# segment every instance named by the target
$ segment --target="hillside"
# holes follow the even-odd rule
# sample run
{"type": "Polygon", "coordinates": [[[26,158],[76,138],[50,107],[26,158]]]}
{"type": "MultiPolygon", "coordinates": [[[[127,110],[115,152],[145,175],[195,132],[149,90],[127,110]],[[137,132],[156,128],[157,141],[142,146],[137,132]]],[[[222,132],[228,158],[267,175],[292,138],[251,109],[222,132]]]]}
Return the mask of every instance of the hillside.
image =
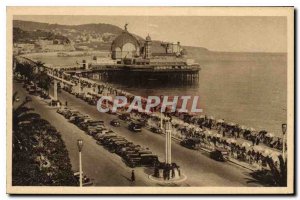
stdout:
{"type": "Polygon", "coordinates": [[[41,30],[50,30],[61,29],[59,30],[68,29],[73,29],[78,31],[95,32],[101,34],[105,33],[120,34],[122,30],[122,29],[116,26],[108,24],[101,23],[95,24],[72,25],[66,25],[54,24],[44,23],[27,21],[15,20],[13,22],[13,27],[17,27],[22,29],[26,31],[41,30]]]}
{"type": "MultiPolygon", "coordinates": [[[[124,30],[117,26],[109,24],[101,23],[96,24],[70,25],[65,25],[44,23],[18,20],[13,20],[14,34],[14,39],[17,38],[13,41],[19,41],[21,37],[23,40],[29,38],[33,40],[38,36],[54,38],[60,37],[62,36],[75,43],[75,47],[78,46],[86,46],[93,49],[98,50],[110,50],[111,43],[117,35],[118,35],[124,30]]],[[[188,51],[188,55],[192,55],[201,53],[205,53],[209,52],[206,48],[198,47],[190,47],[182,46],[188,51]]],[[[153,51],[160,52],[164,51],[160,44],[160,41],[154,40],[153,43],[153,51]]],[[[133,33],[132,34],[139,40],[143,43],[145,39],[133,33]]]]}
{"type": "Polygon", "coordinates": [[[33,41],[40,39],[38,38],[43,38],[49,40],[55,40],[55,39],[63,41],[63,43],[67,44],[70,43],[70,40],[66,37],[62,35],[58,34],[56,34],[42,30],[29,31],[23,30],[20,28],[14,27],[13,30],[13,42],[18,42],[33,43],[33,41]]]}

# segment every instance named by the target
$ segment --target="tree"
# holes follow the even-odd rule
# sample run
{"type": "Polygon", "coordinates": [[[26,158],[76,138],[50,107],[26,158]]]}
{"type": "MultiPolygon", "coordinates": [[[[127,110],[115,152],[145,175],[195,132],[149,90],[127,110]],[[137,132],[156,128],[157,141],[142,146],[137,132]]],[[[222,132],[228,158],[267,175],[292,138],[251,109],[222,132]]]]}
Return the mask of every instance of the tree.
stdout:
{"type": "Polygon", "coordinates": [[[265,168],[250,173],[250,175],[254,178],[248,180],[248,184],[250,182],[263,184],[267,186],[273,186],[282,187],[287,186],[287,161],[284,161],[282,156],[280,155],[278,158],[279,165],[277,166],[273,159],[269,157],[266,158],[266,162],[269,167],[269,169],[265,168]]]}
{"type": "Polygon", "coordinates": [[[272,158],[268,158],[267,161],[268,164],[270,168],[272,176],[272,180],[275,186],[287,186],[287,161],[284,161],[282,156],[280,155],[278,156],[279,162],[279,166],[278,168],[272,158]]]}
{"type": "Polygon", "coordinates": [[[21,63],[22,62],[17,62],[15,71],[21,73],[19,74],[25,77],[27,81],[28,80],[32,80],[34,76],[33,72],[34,70],[33,71],[33,66],[27,62],[21,63]]]}
{"type": "Polygon", "coordinates": [[[36,61],[38,62],[35,62],[35,66],[36,66],[39,72],[42,71],[44,71],[45,66],[43,65],[46,64],[40,61],[36,61]]]}
{"type": "Polygon", "coordinates": [[[48,92],[49,95],[49,91],[51,83],[51,78],[47,75],[48,74],[44,71],[40,72],[39,71],[39,75],[38,73],[36,79],[37,80],[38,86],[48,92]]]}

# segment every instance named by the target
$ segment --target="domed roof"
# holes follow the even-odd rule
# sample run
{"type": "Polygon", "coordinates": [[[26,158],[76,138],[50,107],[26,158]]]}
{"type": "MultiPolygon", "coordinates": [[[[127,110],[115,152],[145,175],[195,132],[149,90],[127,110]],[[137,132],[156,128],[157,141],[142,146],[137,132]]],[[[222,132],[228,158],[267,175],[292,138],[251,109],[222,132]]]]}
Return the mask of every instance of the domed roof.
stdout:
{"type": "Polygon", "coordinates": [[[127,31],[125,31],[127,30],[123,31],[120,35],[116,37],[114,41],[112,42],[111,49],[112,51],[116,48],[118,47],[122,49],[123,46],[127,43],[131,43],[137,47],[135,48],[140,47],[140,43],[136,37],[131,34],[127,31]]]}

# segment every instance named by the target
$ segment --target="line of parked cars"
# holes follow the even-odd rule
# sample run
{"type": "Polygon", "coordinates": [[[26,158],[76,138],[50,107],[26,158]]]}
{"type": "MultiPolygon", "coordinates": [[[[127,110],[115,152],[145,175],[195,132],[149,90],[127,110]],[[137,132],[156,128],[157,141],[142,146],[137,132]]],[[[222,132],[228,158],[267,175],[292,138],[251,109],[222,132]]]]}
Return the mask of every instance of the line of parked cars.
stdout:
{"type": "Polygon", "coordinates": [[[95,97],[89,94],[85,94],[84,92],[79,93],[72,90],[71,87],[70,87],[67,85],[65,85],[62,89],[67,92],[73,95],[77,98],[79,98],[87,102],[88,104],[93,105],[97,105],[98,98],[95,97]]]}
{"type": "Polygon", "coordinates": [[[39,87],[33,83],[31,82],[29,83],[25,83],[23,84],[23,88],[25,88],[27,92],[31,95],[40,96],[42,98],[46,99],[50,99],[50,96],[44,91],[39,87]]]}
{"type": "MultiPolygon", "coordinates": [[[[131,119],[129,113],[124,113],[118,116],[120,120],[122,120],[126,122],[130,122],[128,126],[128,129],[133,132],[140,132],[142,131],[142,127],[145,126],[145,121],[141,120],[142,121],[135,122],[131,121],[131,119]]],[[[76,96],[76,97],[81,99],[87,102],[88,104],[93,105],[97,105],[97,98],[91,95],[83,93],[76,93],[70,89],[67,86],[63,88],[65,91],[76,96]]],[[[113,126],[118,127],[120,126],[120,122],[117,120],[113,120],[109,123],[113,126]]],[[[117,113],[110,110],[107,113],[109,114],[116,115],[117,113]]],[[[106,107],[105,103],[104,102],[103,106],[106,107]]]]}
{"type": "MultiPolygon", "coordinates": [[[[157,155],[153,154],[149,149],[141,147],[140,145],[136,145],[109,129],[105,127],[103,120],[95,120],[91,119],[88,115],[83,114],[76,110],[65,107],[61,107],[56,112],[62,115],[72,123],[73,123],[88,134],[94,138],[97,142],[97,144],[101,145],[111,153],[115,153],[120,156],[126,165],[132,168],[137,167],[145,166],[146,167],[151,167],[155,165],[155,164],[159,164],[159,160],[157,155]]],[[[116,119],[111,121],[110,124],[114,126],[120,126],[120,122],[116,119]]]]}

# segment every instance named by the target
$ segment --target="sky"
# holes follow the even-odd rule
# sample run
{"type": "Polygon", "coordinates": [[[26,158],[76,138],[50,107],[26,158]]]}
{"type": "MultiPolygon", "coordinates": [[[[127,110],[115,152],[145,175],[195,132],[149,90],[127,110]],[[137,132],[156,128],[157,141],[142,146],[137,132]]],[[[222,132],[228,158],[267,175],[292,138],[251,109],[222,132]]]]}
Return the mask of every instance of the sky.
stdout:
{"type": "Polygon", "coordinates": [[[72,16],[68,15],[64,16],[14,16],[14,20],[20,20],[71,25],[75,25],[93,23],[103,23],[112,24],[123,28],[125,23],[128,23],[128,31],[136,34],[144,38],[149,34],[153,40],[158,40],[162,41],[175,42],[180,41],[182,45],[191,46],[204,47],[213,51],[238,52],[287,52],[287,24],[286,17],[277,17],[235,16],[224,17],[220,16],[148,16],[77,16],[72,16]]]}

